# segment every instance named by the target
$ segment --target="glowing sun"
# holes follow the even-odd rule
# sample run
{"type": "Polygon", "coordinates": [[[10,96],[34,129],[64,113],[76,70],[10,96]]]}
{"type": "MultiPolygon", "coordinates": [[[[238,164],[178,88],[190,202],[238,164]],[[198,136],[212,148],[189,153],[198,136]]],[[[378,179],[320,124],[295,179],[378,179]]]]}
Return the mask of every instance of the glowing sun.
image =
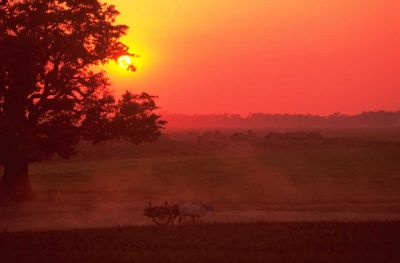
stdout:
{"type": "Polygon", "coordinates": [[[117,61],[119,66],[124,69],[128,69],[132,64],[132,60],[130,56],[126,55],[119,57],[117,61]]]}

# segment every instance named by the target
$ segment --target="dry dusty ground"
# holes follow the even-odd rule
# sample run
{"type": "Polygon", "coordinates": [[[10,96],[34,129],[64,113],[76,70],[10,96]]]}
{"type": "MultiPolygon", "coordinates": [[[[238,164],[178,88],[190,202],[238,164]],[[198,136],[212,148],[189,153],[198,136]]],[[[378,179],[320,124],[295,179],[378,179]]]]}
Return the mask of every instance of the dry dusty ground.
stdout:
{"type": "MultiPolygon", "coordinates": [[[[17,207],[3,207],[0,213],[0,231],[5,230],[11,232],[28,230],[33,231],[63,229],[124,226],[144,226],[153,224],[151,220],[143,216],[143,205],[136,203],[100,203],[95,206],[84,206],[68,205],[60,203],[47,203],[34,202],[17,207]]],[[[231,207],[220,204],[216,206],[216,211],[208,214],[202,220],[202,224],[219,223],[246,223],[269,222],[291,222],[295,221],[312,222],[328,221],[349,222],[384,221],[400,221],[400,204],[396,203],[362,204],[321,204],[308,205],[294,204],[269,204],[262,207],[249,206],[245,207],[231,207]]]]}

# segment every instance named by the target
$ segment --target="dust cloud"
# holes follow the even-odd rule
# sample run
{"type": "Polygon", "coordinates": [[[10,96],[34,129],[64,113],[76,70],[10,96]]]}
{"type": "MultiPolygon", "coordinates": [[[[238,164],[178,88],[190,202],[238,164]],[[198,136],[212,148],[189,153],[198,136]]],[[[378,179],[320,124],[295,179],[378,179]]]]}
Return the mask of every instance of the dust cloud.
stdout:
{"type": "Polygon", "coordinates": [[[379,149],[364,147],[311,147],[307,146],[279,147],[269,145],[259,138],[237,142],[221,135],[199,141],[197,133],[182,136],[177,140],[164,140],[151,145],[136,147],[116,142],[82,150],[80,157],[70,161],[55,160],[32,165],[30,171],[36,196],[34,201],[14,207],[0,207],[0,230],[14,231],[21,230],[88,228],[151,224],[151,220],[143,216],[143,210],[150,201],[153,205],[176,204],[183,202],[195,202],[212,203],[217,211],[206,216],[204,222],[238,222],[320,220],[398,220],[400,216],[400,197],[396,190],[400,183],[396,175],[400,170],[393,157],[400,150],[396,147],[379,149]]]}

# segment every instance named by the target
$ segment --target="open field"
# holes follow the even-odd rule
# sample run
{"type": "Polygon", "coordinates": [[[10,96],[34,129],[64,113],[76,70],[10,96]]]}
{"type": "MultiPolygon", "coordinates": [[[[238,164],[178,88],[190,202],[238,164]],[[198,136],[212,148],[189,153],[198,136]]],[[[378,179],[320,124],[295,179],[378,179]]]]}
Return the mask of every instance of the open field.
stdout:
{"type": "Polygon", "coordinates": [[[343,262],[373,262],[388,263],[399,262],[400,258],[399,246],[400,242],[400,223],[396,222],[390,223],[377,222],[361,223],[288,223],[224,224],[192,226],[158,227],[153,226],[92,229],[67,231],[6,233],[0,234],[0,251],[2,262],[56,262],[60,263],[67,262],[170,262],[306,262],[343,262]]]}
{"type": "Polygon", "coordinates": [[[235,131],[202,131],[172,132],[165,138],[155,143],[137,147],[121,142],[104,143],[94,147],[84,144],[80,147],[80,154],[72,160],[53,160],[32,165],[30,171],[36,198],[33,202],[16,207],[1,207],[0,212],[0,231],[35,230],[67,228],[108,227],[119,225],[145,225],[150,223],[141,213],[149,201],[158,204],[168,201],[174,203],[185,201],[199,201],[213,203],[218,212],[208,215],[205,221],[211,223],[273,221],[325,221],[334,220],[349,221],[382,220],[400,220],[400,159],[399,132],[394,130],[325,130],[320,132],[327,138],[318,142],[304,142],[267,143],[263,137],[268,131],[256,131],[246,140],[232,141],[231,136],[235,131]]]}

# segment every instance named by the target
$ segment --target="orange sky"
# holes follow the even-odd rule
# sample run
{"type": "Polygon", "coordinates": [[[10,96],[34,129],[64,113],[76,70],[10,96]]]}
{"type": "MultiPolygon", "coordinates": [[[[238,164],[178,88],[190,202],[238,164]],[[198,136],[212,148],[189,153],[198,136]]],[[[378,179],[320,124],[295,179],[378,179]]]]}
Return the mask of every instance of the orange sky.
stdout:
{"type": "Polygon", "coordinates": [[[135,73],[126,73],[115,66],[107,67],[115,90],[129,89],[137,92],[144,91],[160,96],[158,102],[164,112],[177,113],[247,113],[252,112],[329,114],[333,112],[355,113],[367,110],[400,110],[400,1],[395,0],[146,0],[108,0],[107,2],[115,4],[122,13],[118,21],[130,26],[129,36],[123,39],[137,53],[141,55],[136,61],[139,70],[135,73]]]}

